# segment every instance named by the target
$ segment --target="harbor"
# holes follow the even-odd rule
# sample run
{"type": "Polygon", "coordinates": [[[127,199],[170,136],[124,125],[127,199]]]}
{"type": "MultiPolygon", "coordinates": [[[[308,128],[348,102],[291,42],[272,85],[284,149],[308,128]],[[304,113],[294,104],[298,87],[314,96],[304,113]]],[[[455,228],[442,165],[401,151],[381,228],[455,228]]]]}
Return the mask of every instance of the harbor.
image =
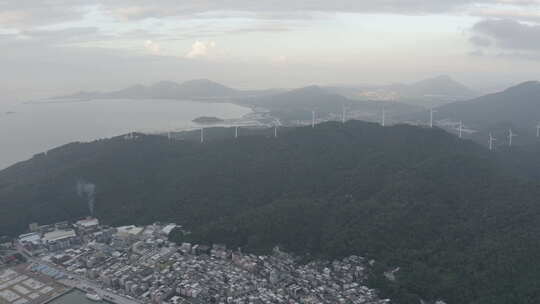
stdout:
{"type": "Polygon", "coordinates": [[[73,289],[68,292],[46,303],[49,304],[85,304],[108,303],[112,303],[105,300],[96,298],[97,299],[92,299],[88,297],[86,293],[77,289],[73,289]]]}

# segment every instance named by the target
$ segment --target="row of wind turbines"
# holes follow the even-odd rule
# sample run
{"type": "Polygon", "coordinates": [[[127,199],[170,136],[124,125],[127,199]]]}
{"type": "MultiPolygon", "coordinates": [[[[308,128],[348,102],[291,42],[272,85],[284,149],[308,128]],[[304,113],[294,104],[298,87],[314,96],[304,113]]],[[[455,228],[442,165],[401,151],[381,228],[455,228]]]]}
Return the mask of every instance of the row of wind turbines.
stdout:
{"type": "MultiPolygon", "coordinates": [[[[203,143],[205,142],[205,133],[204,128],[201,128],[200,131],[200,142],[203,143]]],[[[235,131],[234,138],[238,138],[239,136],[239,126],[235,126],[235,131]]],[[[276,124],[274,127],[274,133],[273,135],[276,139],[278,136],[278,128],[276,124]]],[[[170,131],[168,137],[170,141],[172,138],[170,131]]]]}
{"type": "MultiPolygon", "coordinates": [[[[433,109],[430,109],[429,114],[429,127],[432,128],[435,126],[435,114],[437,111],[433,109]]],[[[512,148],[513,142],[513,138],[519,135],[514,133],[511,127],[508,131],[508,146],[512,148]]],[[[494,144],[497,140],[492,133],[489,133],[489,139],[488,143],[490,152],[495,148],[494,144]]],[[[463,138],[464,126],[463,122],[460,121],[457,129],[459,138],[463,138]]],[[[386,109],[382,108],[382,112],[381,120],[381,124],[384,128],[386,125],[386,109]]],[[[311,127],[315,128],[317,119],[316,115],[316,111],[312,111],[311,127]]],[[[342,111],[342,118],[341,120],[344,124],[347,120],[347,113],[346,108],[347,107],[343,106],[342,111]]],[[[203,143],[205,142],[205,133],[204,128],[200,128],[200,142],[203,143]]],[[[536,137],[540,139],[540,121],[536,127],[536,137]]],[[[239,138],[239,126],[235,126],[234,138],[239,138]]],[[[274,138],[278,138],[278,127],[276,123],[274,126],[274,138]]],[[[168,136],[169,140],[173,139],[169,131],[168,136]]]]}
{"type": "MultiPolygon", "coordinates": [[[[508,146],[511,147],[513,146],[513,138],[519,136],[512,131],[511,127],[508,131],[507,140],[508,138],[508,146]]],[[[491,151],[493,151],[495,147],[494,144],[497,140],[490,131],[489,136],[489,138],[488,143],[490,152],[491,151]]],[[[433,128],[434,124],[434,115],[437,111],[433,109],[430,109],[430,127],[433,128]]],[[[463,123],[461,120],[459,123],[458,129],[459,138],[463,138],[463,123]]],[[[539,122],[536,127],[536,137],[540,139],[540,122],[539,122]]]]}
{"type": "MultiPolygon", "coordinates": [[[[312,116],[311,127],[315,129],[316,121],[316,112],[312,110],[312,116]]],[[[204,128],[200,128],[200,142],[203,143],[205,142],[205,133],[204,128]]],[[[278,125],[274,123],[274,130],[273,137],[276,138],[278,137],[278,125]]],[[[239,126],[235,126],[234,131],[235,129],[234,138],[238,138],[239,136],[239,126]]],[[[345,122],[345,116],[346,114],[344,109],[343,111],[343,116],[342,120],[344,124],[345,122]]],[[[171,132],[169,132],[168,135],[169,140],[173,139],[172,138],[171,132]]]]}

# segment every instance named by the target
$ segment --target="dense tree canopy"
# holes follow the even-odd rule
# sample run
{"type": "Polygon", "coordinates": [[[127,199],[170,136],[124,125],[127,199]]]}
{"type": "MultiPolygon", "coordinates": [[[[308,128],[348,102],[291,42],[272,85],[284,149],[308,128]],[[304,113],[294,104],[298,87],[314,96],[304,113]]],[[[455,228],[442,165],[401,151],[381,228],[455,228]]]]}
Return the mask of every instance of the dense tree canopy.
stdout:
{"type": "MultiPolygon", "coordinates": [[[[76,186],[79,181],[96,184],[96,216],[111,225],[150,223],[154,221],[174,221],[192,230],[191,238],[199,242],[219,242],[261,253],[278,244],[293,252],[311,257],[333,258],[354,254],[365,255],[377,261],[371,278],[372,284],[402,303],[417,303],[420,298],[430,300],[443,299],[450,303],[536,303],[540,298],[539,289],[540,266],[534,259],[540,255],[540,186],[528,172],[515,176],[520,167],[512,163],[509,171],[504,150],[496,155],[469,141],[463,141],[441,130],[400,125],[384,128],[374,124],[352,121],[345,124],[325,123],[313,129],[309,127],[280,130],[280,137],[274,138],[269,130],[245,131],[239,139],[232,138],[230,129],[209,129],[204,145],[188,139],[197,137],[196,133],[180,135],[188,140],[168,141],[165,137],[140,135],[135,139],[114,138],[85,144],[75,143],[54,150],[0,172],[0,232],[10,234],[21,233],[29,222],[49,223],[57,220],[77,218],[88,214],[86,198],[77,195],[76,186]],[[381,273],[400,266],[396,282],[389,282],[381,273]]],[[[177,233],[173,238],[185,239],[177,233]]]]}

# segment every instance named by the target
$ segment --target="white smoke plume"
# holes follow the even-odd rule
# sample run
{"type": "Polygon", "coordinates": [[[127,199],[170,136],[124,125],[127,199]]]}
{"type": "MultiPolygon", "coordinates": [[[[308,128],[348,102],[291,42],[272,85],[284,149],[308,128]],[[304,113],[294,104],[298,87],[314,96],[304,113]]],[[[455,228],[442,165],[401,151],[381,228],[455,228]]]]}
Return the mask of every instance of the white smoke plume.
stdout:
{"type": "Polygon", "coordinates": [[[88,204],[88,208],[91,216],[94,216],[95,198],[95,194],[96,188],[95,184],[87,182],[81,180],[79,181],[78,181],[76,189],[77,189],[77,193],[80,197],[88,199],[87,200],[88,204]]]}

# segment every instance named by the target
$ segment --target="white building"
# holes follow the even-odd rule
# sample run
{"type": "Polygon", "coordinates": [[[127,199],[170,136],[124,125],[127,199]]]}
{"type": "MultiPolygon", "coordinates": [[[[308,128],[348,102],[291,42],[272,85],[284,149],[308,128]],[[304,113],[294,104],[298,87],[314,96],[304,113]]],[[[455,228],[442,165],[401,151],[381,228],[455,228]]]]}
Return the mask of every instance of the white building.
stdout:
{"type": "Polygon", "coordinates": [[[77,237],[77,235],[73,229],[69,229],[65,230],[55,230],[44,234],[42,240],[43,244],[48,247],[48,249],[52,251],[69,248],[72,244],[72,243],[77,237]]]}
{"type": "Polygon", "coordinates": [[[169,224],[165,226],[161,231],[164,235],[168,235],[178,226],[175,224],[169,224]]]}
{"type": "Polygon", "coordinates": [[[99,227],[99,220],[95,218],[85,218],[87,219],[80,220],[75,223],[75,226],[80,230],[84,231],[88,231],[96,229],[99,227]]]}

